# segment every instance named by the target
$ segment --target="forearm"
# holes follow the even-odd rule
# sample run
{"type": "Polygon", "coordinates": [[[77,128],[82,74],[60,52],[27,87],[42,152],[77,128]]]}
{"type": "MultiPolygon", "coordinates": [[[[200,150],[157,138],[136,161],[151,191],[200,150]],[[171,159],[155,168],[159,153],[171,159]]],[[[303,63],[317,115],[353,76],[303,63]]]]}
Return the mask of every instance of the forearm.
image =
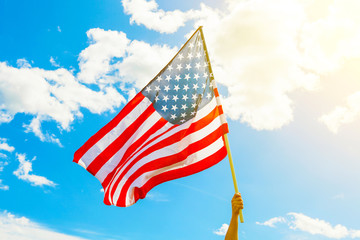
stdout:
{"type": "Polygon", "coordinates": [[[225,240],[238,240],[238,216],[236,215],[232,215],[229,227],[225,237],[225,240]]]}

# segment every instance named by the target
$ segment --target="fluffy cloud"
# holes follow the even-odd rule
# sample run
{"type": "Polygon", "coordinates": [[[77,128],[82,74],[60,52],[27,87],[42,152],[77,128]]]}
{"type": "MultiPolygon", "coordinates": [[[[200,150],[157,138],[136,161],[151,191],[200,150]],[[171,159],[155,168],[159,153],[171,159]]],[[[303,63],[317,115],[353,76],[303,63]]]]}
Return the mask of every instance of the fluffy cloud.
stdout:
{"type": "Polygon", "coordinates": [[[229,227],[229,225],[225,223],[221,225],[221,227],[213,232],[215,234],[221,236],[225,236],[229,227]]]}
{"type": "Polygon", "coordinates": [[[275,227],[275,223],[284,223],[292,230],[298,230],[309,233],[313,235],[321,235],[329,238],[338,239],[349,238],[347,237],[354,238],[360,238],[360,230],[353,230],[346,227],[340,224],[333,226],[329,223],[323,220],[316,218],[312,218],[301,213],[296,213],[292,212],[288,213],[286,217],[276,217],[262,223],[257,222],[258,225],[263,225],[273,227],[275,227]]]}
{"type": "MultiPolygon", "coordinates": [[[[9,190],[9,186],[8,186],[4,184],[3,183],[2,181],[4,180],[0,179],[0,190],[9,190]]],[[[4,167],[4,166],[8,165],[8,163],[3,161],[0,161],[0,173],[3,171],[4,167]]],[[[0,158],[2,158],[1,155],[0,153],[0,158]]],[[[6,158],[6,155],[5,156],[6,158]]]]}
{"type": "Polygon", "coordinates": [[[360,116],[360,91],[349,96],[347,99],[345,106],[337,106],[334,110],[329,113],[322,116],[321,116],[319,120],[325,124],[333,133],[337,133],[339,128],[343,125],[346,124],[353,122],[359,118],[360,116]]]}
{"type": "MultiPolygon", "coordinates": [[[[259,130],[265,129],[270,130],[280,128],[293,120],[294,105],[290,95],[294,92],[303,89],[311,92],[325,87],[327,75],[338,71],[348,64],[350,60],[360,57],[360,18],[358,14],[360,10],[360,2],[355,0],[343,1],[338,0],[320,1],[277,0],[271,2],[263,0],[238,1],[230,0],[226,1],[227,9],[220,11],[202,4],[200,10],[192,10],[175,15],[175,11],[166,11],[159,9],[155,1],[135,0],[123,0],[125,12],[131,15],[131,21],[141,24],[150,29],[167,33],[175,31],[189,21],[194,21],[195,26],[203,25],[216,80],[227,88],[227,95],[223,101],[225,111],[231,119],[240,120],[259,130]],[[164,21],[161,16],[167,16],[175,21],[164,21]],[[142,11],[138,10],[142,5],[146,6],[142,11]],[[172,22],[168,27],[162,23],[172,22]],[[191,11],[197,13],[191,15],[191,11]]],[[[347,81],[346,78],[338,81],[347,81]]]]}
{"type": "Polygon", "coordinates": [[[12,152],[16,149],[12,146],[8,145],[7,140],[6,138],[0,138],[0,151],[3,151],[12,152]]]}
{"type": "Polygon", "coordinates": [[[275,217],[273,218],[272,218],[264,222],[265,223],[256,222],[256,224],[261,225],[272,227],[275,227],[275,224],[278,223],[284,223],[286,221],[285,218],[281,217],[275,217]]]}
{"type": "Polygon", "coordinates": [[[50,239],[55,240],[86,240],[79,237],[62,234],[47,228],[25,217],[18,217],[6,211],[0,213],[0,239],[13,240],[46,240],[50,239]]]}
{"type": "Polygon", "coordinates": [[[107,111],[111,111],[126,100],[119,94],[116,89],[110,86],[106,87],[99,91],[95,91],[79,83],[70,71],[62,68],[53,71],[49,71],[37,68],[33,68],[26,62],[22,60],[20,68],[12,67],[3,62],[0,62],[0,102],[3,102],[0,120],[5,119],[3,122],[8,122],[8,120],[13,118],[16,113],[24,113],[35,116],[29,125],[25,125],[27,130],[35,133],[41,140],[59,143],[59,140],[51,134],[43,134],[40,129],[40,123],[45,120],[47,121],[52,120],[57,122],[62,129],[69,130],[70,123],[77,117],[81,117],[80,107],[84,107],[97,114],[107,111]]]}
{"type": "Polygon", "coordinates": [[[108,79],[104,77],[113,71],[110,61],[114,58],[120,58],[124,57],[126,49],[130,41],[123,32],[111,31],[106,31],[102,29],[97,28],[91,29],[87,32],[88,39],[90,40],[91,45],[82,51],[79,56],[79,65],[80,71],[76,78],[85,83],[108,83],[108,79]]]}
{"type": "MultiPolygon", "coordinates": [[[[24,154],[16,154],[17,158],[19,162],[19,168],[15,171],[12,173],[20,179],[31,183],[31,185],[36,186],[47,186],[54,187],[57,185],[52,181],[47,179],[47,178],[33,174],[31,174],[32,170],[32,162],[28,160],[26,160],[26,155],[24,154]]],[[[34,157],[32,161],[36,160],[35,159],[34,157]]]]}
{"type": "Polygon", "coordinates": [[[0,190],[6,190],[4,191],[9,190],[9,186],[8,185],[4,185],[2,182],[2,179],[0,179],[0,190]]]}
{"type": "MultiPolygon", "coordinates": [[[[8,165],[8,162],[3,160],[5,160],[9,157],[6,154],[1,152],[2,151],[7,153],[11,152],[10,153],[14,151],[15,149],[14,147],[9,145],[6,138],[0,138],[0,173],[3,171],[4,167],[8,165]]],[[[0,190],[9,190],[9,186],[4,184],[2,179],[0,179],[0,190]]]]}
{"type": "Polygon", "coordinates": [[[193,14],[194,15],[192,11],[187,12],[183,12],[178,10],[165,12],[164,10],[158,9],[158,5],[155,0],[145,1],[147,0],[123,0],[122,2],[124,9],[125,13],[131,15],[130,23],[133,23],[145,25],[149,29],[155,30],[164,33],[171,33],[176,32],[178,28],[185,25],[185,22],[192,18],[193,14]]]}

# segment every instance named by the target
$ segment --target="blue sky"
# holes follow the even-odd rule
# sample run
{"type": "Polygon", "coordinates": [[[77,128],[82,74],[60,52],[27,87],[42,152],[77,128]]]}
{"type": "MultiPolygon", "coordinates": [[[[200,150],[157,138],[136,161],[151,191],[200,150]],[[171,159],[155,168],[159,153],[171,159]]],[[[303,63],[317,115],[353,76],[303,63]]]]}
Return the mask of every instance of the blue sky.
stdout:
{"type": "Polygon", "coordinates": [[[360,190],[360,150],[358,140],[360,136],[360,73],[358,68],[360,56],[360,19],[358,15],[360,5],[357,0],[341,1],[330,0],[314,1],[301,0],[183,1],[128,0],[52,1],[18,1],[0,0],[0,239],[122,239],[126,240],[149,239],[222,239],[231,215],[230,201],[234,191],[227,158],[215,166],[198,174],[159,185],[149,192],[147,198],[128,208],[121,208],[103,205],[103,195],[99,181],[72,161],[74,152],[92,135],[114,117],[132,96],[158,73],[199,25],[203,25],[210,56],[230,128],[229,138],[240,190],[245,202],[244,217],[246,222],[239,226],[240,239],[294,239],[298,240],[329,239],[360,239],[360,190]]]}

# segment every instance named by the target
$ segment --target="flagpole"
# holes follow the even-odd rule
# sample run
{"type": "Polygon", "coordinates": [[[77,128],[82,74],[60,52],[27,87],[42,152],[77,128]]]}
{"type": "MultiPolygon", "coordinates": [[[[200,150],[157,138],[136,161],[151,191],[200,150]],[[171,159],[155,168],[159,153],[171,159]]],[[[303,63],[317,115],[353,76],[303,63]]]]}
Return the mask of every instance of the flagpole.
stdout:
{"type": "MultiPolygon", "coordinates": [[[[224,134],[225,143],[228,154],[228,158],[229,160],[230,166],[232,177],[234,184],[235,192],[237,193],[239,192],[237,184],[236,176],[232,159],[232,157],[231,153],[228,139],[227,134],[224,134]]],[[[241,208],[239,212],[240,222],[243,223],[244,223],[243,214],[242,215],[242,210],[241,208]]]]}
{"type": "MultiPolygon", "coordinates": [[[[231,172],[235,190],[235,194],[239,192],[237,184],[236,176],[233,163],[232,157],[231,153],[228,139],[227,134],[224,134],[224,138],[227,151],[230,165],[231,172]]],[[[204,35],[202,30],[202,26],[201,26],[197,29],[199,29],[203,40],[204,51],[205,51],[210,73],[212,76],[213,77],[212,69],[205,41],[204,35]]],[[[243,214],[242,215],[242,210],[241,208],[239,212],[240,222],[243,223],[244,223],[243,214]]],[[[216,88],[216,84],[214,80],[215,86],[216,88]]],[[[217,101],[220,101],[218,98],[217,101]]]]}

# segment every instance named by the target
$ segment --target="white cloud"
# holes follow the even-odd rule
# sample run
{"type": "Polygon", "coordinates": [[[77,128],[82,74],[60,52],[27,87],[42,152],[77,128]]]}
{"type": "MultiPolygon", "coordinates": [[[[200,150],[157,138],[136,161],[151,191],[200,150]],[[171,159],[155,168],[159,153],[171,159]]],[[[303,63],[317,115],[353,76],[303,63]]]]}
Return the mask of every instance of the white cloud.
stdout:
{"type": "Polygon", "coordinates": [[[7,140],[6,138],[0,138],[0,152],[1,150],[9,152],[12,152],[16,149],[12,146],[8,145],[7,140]]]}
{"type": "Polygon", "coordinates": [[[333,196],[332,198],[335,199],[344,199],[345,197],[344,193],[340,193],[338,194],[333,196]]]}
{"type": "Polygon", "coordinates": [[[56,184],[52,181],[42,176],[34,175],[36,174],[31,174],[32,170],[32,163],[35,159],[34,157],[32,161],[30,161],[26,160],[26,155],[24,154],[16,154],[16,156],[19,162],[19,168],[15,171],[12,173],[20,179],[31,183],[32,186],[47,186],[54,187],[58,184],[56,184]]]}
{"type": "Polygon", "coordinates": [[[58,144],[61,148],[62,146],[62,145],[59,139],[54,136],[56,135],[47,133],[44,134],[41,129],[41,121],[45,119],[44,117],[38,117],[40,116],[33,118],[30,123],[31,124],[23,124],[23,127],[25,127],[25,132],[32,132],[42,141],[50,142],[58,144]]]}
{"type": "Polygon", "coordinates": [[[124,9],[125,13],[131,15],[130,22],[139,25],[145,25],[149,29],[155,30],[164,33],[173,33],[177,31],[179,27],[184,26],[186,21],[193,18],[194,14],[192,11],[184,12],[178,10],[170,11],[166,11],[158,9],[158,5],[155,0],[145,1],[147,0],[123,0],[122,2],[124,9]]]}
{"type": "MultiPolygon", "coordinates": [[[[180,13],[176,11],[165,11],[159,8],[156,1],[134,0],[123,0],[125,12],[131,15],[131,21],[143,25],[149,29],[161,32],[173,32],[190,21],[194,21],[194,26],[203,26],[211,57],[216,80],[228,89],[228,94],[223,101],[225,111],[231,119],[247,123],[254,128],[260,130],[264,129],[269,130],[280,128],[293,120],[294,105],[290,95],[294,92],[303,89],[307,91],[317,90],[326,85],[326,78],[328,74],[338,71],[348,64],[352,60],[360,57],[360,18],[358,14],[360,10],[360,4],[358,0],[341,1],[337,0],[321,1],[275,0],[271,2],[264,0],[234,1],[226,1],[227,9],[223,11],[216,10],[202,3],[200,10],[191,10],[180,13]],[[163,15],[175,21],[162,21],[163,15]],[[172,22],[168,27],[162,23],[172,22]],[[197,13],[189,17],[190,12],[197,13]]],[[[338,81],[347,81],[346,78],[338,81]]],[[[337,112],[340,116],[343,112],[337,112]]]]}
{"type": "Polygon", "coordinates": [[[325,124],[333,133],[337,133],[339,128],[343,125],[351,123],[359,119],[360,119],[360,91],[348,96],[347,99],[345,106],[338,106],[332,111],[331,112],[320,117],[319,121],[325,124]]]}
{"type": "Polygon", "coordinates": [[[353,238],[360,238],[360,230],[353,230],[346,227],[340,224],[333,226],[328,222],[321,220],[317,218],[312,218],[301,213],[289,212],[286,217],[279,217],[273,218],[263,223],[256,223],[258,224],[273,227],[275,223],[283,223],[287,225],[291,230],[298,230],[309,233],[313,235],[319,235],[334,239],[353,238]],[[264,224],[269,222],[271,224],[264,224]]]}
{"type": "Polygon", "coordinates": [[[50,60],[51,65],[55,67],[60,67],[60,66],[51,55],[49,62],[50,60]]]}
{"type": "Polygon", "coordinates": [[[152,200],[150,201],[161,202],[165,202],[169,201],[169,200],[166,195],[155,191],[151,191],[153,192],[147,193],[146,198],[147,199],[152,200]]]}
{"type": "MultiPolygon", "coordinates": [[[[0,179],[0,190],[9,190],[9,186],[8,186],[4,184],[3,183],[2,181],[4,180],[0,179]]],[[[0,173],[1,173],[6,165],[8,165],[8,162],[0,161],[0,173]]],[[[0,159],[3,158],[5,158],[3,159],[7,158],[7,155],[0,153],[0,159]]]]}
{"type": "Polygon", "coordinates": [[[5,185],[1,182],[4,180],[0,179],[0,190],[4,190],[5,191],[9,190],[9,186],[7,185],[5,185]]]}
{"type": "Polygon", "coordinates": [[[56,121],[63,130],[70,130],[70,125],[76,117],[82,117],[80,109],[82,107],[89,109],[92,113],[100,114],[106,111],[113,111],[115,107],[119,107],[125,100],[123,96],[119,94],[115,88],[110,86],[105,87],[98,91],[94,91],[86,86],[79,83],[75,78],[70,71],[62,68],[52,71],[48,71],[37,68],[26,67],[16,68],[9,66],[5,62],[0,62],[0,102],[2,102],[0,114],[0,120],[3,122],[9,122],[18,113],[26,113],[34,116],[33,120],[28,124],[24,124],[27,130],[33,132],[43,141],[55,142],[61,145],[59,140],[52,134],[42,133],[41,126],[41,121],[56,121]]]}
{"type": "Polygon", "coordinates": [[[120,62],[114,63],[114,68],[117,69],[119,76],[122,80],[124,82],[130,83],[140,89],[146,86],[146,85],[170,60],[176,53],[177,49],[175,48],[171,48],[166,45],[151,45],[145,42],[141,41],[133,40],[128,46],[126,50],[127,56],[120,62]]]}
{"type": "Polygon", "coordinates": [[[229,225],[225,223],[221,225],[221,227],[213,232],[215,234],[221,236],[225,236],[229,227],[229,225]]]}
{"type": "Polygon", "coordinates": [[[275,226],[274,224],[279,223],[284,223],[286,221],[285,218],[281,217],[276,217],[272,218],[264,222],[265,223],[256,222],[256,224],[261,225],[272,227],[276,227],[275,226]]]}
{"type": "Polygon", "coordinates": [[[121,58],[125,56],[125,51],[130,41],[123,32],[111,31],[106,31],[102,29],[96,28],[87,31],[87,35],[90,42],[90,46],[85,49],[80,53],[79,58],[79,63],[80,71],[77,76],[79,80],[85,83],[107,83],[108,79],[104,78],[107,74],[112,72],[113,70],[111,67],[110,61],[114,58],[121,58]]]}
{"type": "Polygon", "coordinates": [[[9,240],[50,240],[48,239],[57,240],[85,240],[85,239],[78,237],[56,232],[56,231],[47,228],[25,217],[18,217],[6,211],[0,213],[0,239],[9,240]]]}

